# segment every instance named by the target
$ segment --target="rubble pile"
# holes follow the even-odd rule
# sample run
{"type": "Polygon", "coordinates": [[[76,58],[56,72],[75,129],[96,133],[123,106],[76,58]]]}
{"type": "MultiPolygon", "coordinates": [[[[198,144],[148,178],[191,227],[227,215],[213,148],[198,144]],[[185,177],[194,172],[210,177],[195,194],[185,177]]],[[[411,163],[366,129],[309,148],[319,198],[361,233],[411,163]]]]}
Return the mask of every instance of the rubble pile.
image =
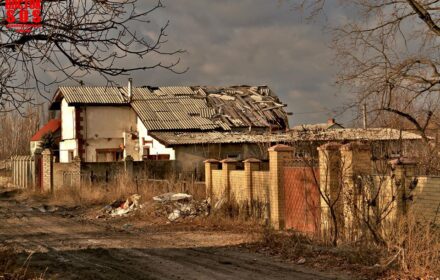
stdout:
{"type": "Polygon", "coordinates": [[[142,205],[139,204],[139,199],[140,201],[141,196],[137,194],[134,194],[127,198],[125,201],[119,200],[114,201],[113,203],[104,207],[102,211],[106,214],[108,214],[113,217],[118,216],[123,216],[128,214],[138,209],[142,208],[142,205]]]}
{"type": "Polygon", "coordinates": [[[188,194],[182,193],[167,193],[154,197],[153,199],[158,205],[156,212],[158,215],[165,216],[172,222],[182,218],[186,218],[187,217],[192,218],[198,216],[208,216],[210,213],[210,204],[208,200],[198,201],[194,200],[192,196],[188,194]]]}

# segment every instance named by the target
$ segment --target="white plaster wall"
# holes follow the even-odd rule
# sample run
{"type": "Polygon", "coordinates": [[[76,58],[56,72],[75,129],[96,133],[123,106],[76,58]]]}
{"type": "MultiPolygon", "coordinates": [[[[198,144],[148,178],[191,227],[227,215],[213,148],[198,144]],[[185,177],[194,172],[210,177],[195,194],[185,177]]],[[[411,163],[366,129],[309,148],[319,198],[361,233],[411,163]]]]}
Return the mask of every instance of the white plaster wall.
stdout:
{"type": "Polygon", "coordinates": [[[162,154],[169,154],[170,156],[170,160],[175,160],[175,153],[174,149],[166,147],[156,140],[155,139],[148,135],[148,131],[139,118],[137,120],[137,127],[139,135],[139,158],[142,159],[143,155],[143,149],[142,140],[144,137],[145,141],[154,141],[151,143],[144,145],[149,147],[150,149],[150,153],[151,155],[162,154]]]}
{"type": "Polygon", "coordinates": [[[63,163],[68,163],[69,161],[69,151],[73,150],[74,152],[74,157],[78,156],[77,141],[76,139],[71,139],[69,140],[64,140],[61,142],[60,143],[60,162],[63,163]]]}
{"type": "Polygon", "coordinates": [[[134,159],[132,160],[138,161],[142,160],[140,157],[139,146],[139,142],[137,138],[133,139],[133,138],[137,136],[137,135],[133,133],[125,132],[124,134],[123,132],[124,144],[124,158],[125,158],[129,155],[134,159]]]}
{"type": "Polygon", "coordinates": [[[68,106],[67,102],[63,98],[61,105],[61,109],[62,131],[62,140],[69,139],[74,139],[75,137],[75,108],[72,106],[68,106]]]}
{"type": "Polygon", "coordinates": [[[41,143],[43,142],[40,141],[31,141],[30,144],[30,154],[33,155],[35,154],[36,149],[38,149],[39,148],[41,143]]]}
{"type": "MultiPolygon", "coordinates": [[[[85,145],[86,158],[85,159],[86,162],[96,162],[97,160],[96,153],[96,149],[119,149],[124,142],[124,139],[121,137],[121,138],[96,139],[87,139],[87,141],[85,145]]],[[[121,135],[122,136],[122,132],[121,135]]]]}
{"type": "Polygon", "coordinates": [[[118,138],[123,138],[123,132],[136,131],[136,120],[137,118],[135,112],[129,107],[94,106],[89,106],[84,109],[85,125],[84,138],[87,139],[118,138]]]}
{"type": "Polygon", "coordinates": [[[136,120],[137,118],[135,112],[129,107],[103,106],[89,106],[84,108],[83,112],[85,121],[84,124],[83,136],[85,141],[85,160],[88,162],[96,162],[96,149],[119,149],[124,143],[124,132],[136,131],[136,120]]]}

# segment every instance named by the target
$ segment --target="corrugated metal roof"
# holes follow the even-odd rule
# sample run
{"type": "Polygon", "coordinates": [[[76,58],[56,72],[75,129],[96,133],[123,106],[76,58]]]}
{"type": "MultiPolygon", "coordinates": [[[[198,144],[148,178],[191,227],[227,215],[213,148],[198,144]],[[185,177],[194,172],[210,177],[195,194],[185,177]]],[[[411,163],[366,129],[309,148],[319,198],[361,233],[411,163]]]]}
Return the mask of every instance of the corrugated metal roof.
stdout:
{"type": "MultiPolygon", "coordinates": [[[[256,127],[284,129],[288,127],[287,115],[283,109],[278,107],[283,105],[276,96],[272,94],[268,88],[243,86],[225,87],[205,87],[197,86],[193,87],[172,86],[156,88],[140,87],[133,88],[133,94],[131,102],[129,102],[126,87],[61,87],[53,104],[60,101],[62,96],[70,104],[90,104],[131,105],[148,130],[208,130],[217,129],[230,130],[236,128],[256,127]]],[[[52,108],[59,108],[59,105],[52,108]]]]}
{"type": "Polygon", "coordinates": [[[59,88],[68,104],[122,104],[128,103],[125,97],[127,91],[123,88],[115,87],[61,87],[59,88]]]}
{"type": "Polygon", "coordinates": [[[190,87],[180,86],[168,86],[166,87],[160,87],[159,89],[164,93],[170,95],[194,95],[195,93],[190,87]]]}
{"type": "Polygon", "coordinates": [[[342,129],[317,132],[309,132],[303,133],[295,132],[291,132],[276,134],[257,134],[247,133],[225,132],[212,131],[208,132],[153,132],[149,134],[158,140],[168,146],[178,145],[199,144],[208,144],[247,143],[287,143],[305,141],[359,141],[364,140],[369,141],[410,140],[421,140],[421,136],[410,132],[402,131],[402,134],[399,130],[386,128],[373,128],[369,129],[342,129]]]}

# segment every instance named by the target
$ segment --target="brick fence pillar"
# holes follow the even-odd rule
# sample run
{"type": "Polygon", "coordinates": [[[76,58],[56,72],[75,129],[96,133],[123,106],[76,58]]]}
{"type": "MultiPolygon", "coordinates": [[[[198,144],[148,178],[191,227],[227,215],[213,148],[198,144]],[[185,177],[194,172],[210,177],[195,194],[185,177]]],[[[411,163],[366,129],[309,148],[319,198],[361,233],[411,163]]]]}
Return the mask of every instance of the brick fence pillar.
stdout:
{"type": "Polygon", "coordinates": [[[221,161],[222,165],[222,179],[224,191],[224,195],[228,201],[231,199],[230,182],[229,176],[229,172],[233,170],[236,170],[237,160],[231,159],[225,159],[221,161]]]}
{"type": "Polygon", "coordinates": [[[219,168],[219,161],[214,159],[209,159],[204,161],[205,167],[205,180],[206,194],[209,199],[210,197],[211,202],[214,202],[214,200],[219,198],[214,198],[213,189],[213,182],[212,177],[213,179],[212,172],[214,170],[218,170],[219,168]]]}
{"type": "Polygon", "coordinates": [[[293,148],[289,146],[280,144],[269,148],[269,166],[270,170],[269,174],[270,178],[269,189],[270,217],[271,224],[276,230],[285,228],[285,203],[284,180],[284,164],[285,160],[293,159],[293,148]]]}
{"type": "Polygon", "coordinates": [[[345,232],[346,238],[355,241],[362,235],[362,232],[367,232],[366,224],[363,222],[365,218],[369,216],[374,217],[374,213],[368,212],[368,211],[372,210],[363,203],[369,197],[375,196],[376,191],[375,184],[370,184],[367,176],[372,176],[372,157],[370,145],[357,142],[353,142],[342,146],[340,150],[341,152],[341,168],[343,184],[345,223],[345,232]]]}
{"type": "Polygon", "coordinates": [[[261,161],[257,159],[251,158],[244,161],[245,182],[244,183],[246,190],[246,199],[248,202],[251,209],[253,206],[253,199],[254,201],[253,192],[254,194],[253,188],[256,186],[253,186],[252,177],[252,172],[260,170],[260,165],[261,161]]]}
{"type": "Polygon", "coordinates": [[[53,190],[53,160],[52,151],[48,149],[45,149],[42,153],[42,180],[42,191],[46,192],[48,191],[52,192],[53,190]]]}
{"type": "Polygon", "coordinates": [[[329,236],[330,232],[333,235],[335,227],[331,213],[332,209],[336,217],[336,226],[339,233],[344,226],[343,200],[342,193],[341,170],[341,159],[340,150],[341,144],[335,143],[328,143],[318,148],[319,156],[319,177],[320,179],[319,186],[321,194],[320,198],[321,212],[321,234],[325,237],[329,236]]]}
{"type": "Polygon", "coordinates": [[[79,156],[75,156],[73,160],[74,168],[72,171],[72,179],[71,177],[72,182],[72,186],[79,187],[81,186],[81,159],[79,156]]]}
{"type": "Polygon", "coordinates": [[[407,214],[408,208],[408,202],[410,194],[410,185],[415,174],[417,163],[409,160],[401,159],[397,159],[389,162],[392,168],[393,180],[392,184],[395,189],[396,193],[396,215],[397,221],[401,217],[407,214]]]}

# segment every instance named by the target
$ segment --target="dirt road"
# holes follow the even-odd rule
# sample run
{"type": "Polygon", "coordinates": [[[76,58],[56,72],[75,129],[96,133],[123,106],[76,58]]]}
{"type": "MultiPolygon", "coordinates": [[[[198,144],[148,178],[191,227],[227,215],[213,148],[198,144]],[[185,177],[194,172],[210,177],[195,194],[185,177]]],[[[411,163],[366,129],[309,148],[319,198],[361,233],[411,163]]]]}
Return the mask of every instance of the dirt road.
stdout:
{"type": "Polygon", "coordinates": [[[32,252],[31,267],[39,271],[47,270],[45,276],[52,279],[215,279],[338,279],[337,277],[312,271],[305,267],[279,262],[267,257],[249,252],[237,245],[250,239],[246,235],[238,233],[207,231],[173,231],[171,226],[169,231],[155,231],[147,228],[135,230],[117,228],[110,225],[103,225],[54,213],[43,213],[22,202],[18,202],[12,197],[0,197],[0,244],[14,245],[24,252],[23,257],[32,252]]]}

